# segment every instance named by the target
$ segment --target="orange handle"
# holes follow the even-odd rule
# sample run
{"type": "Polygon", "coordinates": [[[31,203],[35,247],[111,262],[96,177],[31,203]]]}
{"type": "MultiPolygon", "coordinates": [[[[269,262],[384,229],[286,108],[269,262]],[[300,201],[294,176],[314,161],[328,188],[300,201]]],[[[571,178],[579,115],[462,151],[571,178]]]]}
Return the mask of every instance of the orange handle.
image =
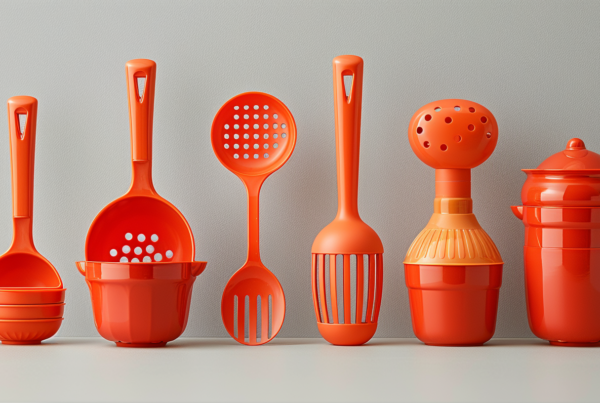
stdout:
{"type": "Polygon", "coordinates": [[[335,123],[336,131],[336,148],[338,183],[338,217],[358,217],[358,203],[357,205],[360,141],[361,112],[362,100],[363,72],[363,59],[357,56],[346,55],[333,58],[335,123]],[[345,76],[352,76],[351,88],[345,88],[345,76]]]}
{"type": "Polygon", "coordinates": [[[132,143],[132,157],[133,161],[151,161],[152,155],[152,136],[156,66],[155,61],[144,59],[136,59],[126,63],[127,84],[129,104],[131,137],[132,143]],[[141,86],[144,85],[143,92],[141,86]]]}
{"type": "Polygon", "coordinates": [[[266,178],[266,176],[245,176],[241,178],[245,185],[247,190],[248,200],[248,248],[247,263],[249,262],[260,263],[260,239],[259,235],[260,231],[259,220],[259,205],[260,189],[266,178]]]}
{"type": "Polygon", "coordinates": [[[37,99],[29,96],[18,96],[8,99],[8,114],[11,154],[13,218],[31,218],[33,214],[33,197],[35,142],[36,134],[37,109],[38,103],[37,99]],[[19,115],[26,115],[26,120],[25,127],[21,127],[19,115]]]}

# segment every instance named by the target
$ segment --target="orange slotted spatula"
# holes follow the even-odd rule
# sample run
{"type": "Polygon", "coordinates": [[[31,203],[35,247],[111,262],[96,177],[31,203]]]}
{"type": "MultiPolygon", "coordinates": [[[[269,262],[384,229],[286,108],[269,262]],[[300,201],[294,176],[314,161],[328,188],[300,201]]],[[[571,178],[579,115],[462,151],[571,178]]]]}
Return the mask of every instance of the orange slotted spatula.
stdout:
{"type": "Polygon", "coordinates": [[[374,230],[361,220],[358,211],[358,185],[361,113],[363,77],[363,60],[357,56],[347,55],[334,58],[333,64],[338,186],[338,212],[336,218],[319,233],[312,246],[312,286],[314,306],[320,333],[330,343],[338,345],[360,345],[370,340],[376,331],[382,293],[383,267],[383,244],[374,230]],[[342,289],[338,289],[338,270],[342,270],[342,289]],[[341,266],[336,263],[339,255],[341,266]],[[351,79],[351,84],[344,84],[351,79]],[[353,285],[353,276],[356,280],[353,285]],[[355,307],[352,302],[355,298],[355,307]]]}
{"type": "Polygon", "coordinates": [[[283,103],[271,95],[255,92],[239,94],[223,105],[213,120],[211,132],[211,139],[213,150],[221,163],[240,178],[245,185],[248,195],[248,254],[246,262],[229,280],[223,293],[221,305],[222,320],[229,334],[238,342],[249,345],[260,345],[272,340],[278,333],[283,323],[285,315],[285,298],[283,290],[275,275],[268,270],[261,261],[259,246],[259,195],[261,187],[267,177],[286,163],[294,150],[296,139],[296,127],[292,114],[283,103]]]}

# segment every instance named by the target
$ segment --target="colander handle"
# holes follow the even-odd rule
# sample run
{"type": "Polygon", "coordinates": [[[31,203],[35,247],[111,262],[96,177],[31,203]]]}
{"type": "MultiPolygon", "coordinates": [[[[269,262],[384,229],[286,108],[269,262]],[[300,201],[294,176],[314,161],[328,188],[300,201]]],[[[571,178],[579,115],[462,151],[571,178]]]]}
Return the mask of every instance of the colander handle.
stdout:
{"type": "Polygon", "coordinates": [[[126,62],[127,85],[130,117],[130,124],[132,147],[132,157],[133,161],[151,161],[152,155],[152,137],[156,66],[155,61],[144,59],[137,59],[126,62]]]}
{"type": "Polygon", "coordinates": [[[33,214],[33,200],[34,168],[35,146],[38,99],[28,96],[18,96],[8,99],[8,114],[11,154],[13,218],[31,218],[33,214]],[[26,123],[20,120],[21,115],[26,115],[26,123]],[[24,128],[20,125],[24,123],[24,128]]]}
{"type": "Polygon", "coordinates": [[[333,58],[334,96],[336,139],[337,171],[338,175],[338,216],[358,216],[358,204],[357,206],[360,140],[363,75],[363,59],[357,56],[345,55],[333,58]],[[346,88],[345,77],[352,77],[350,88],[346,88]]]}

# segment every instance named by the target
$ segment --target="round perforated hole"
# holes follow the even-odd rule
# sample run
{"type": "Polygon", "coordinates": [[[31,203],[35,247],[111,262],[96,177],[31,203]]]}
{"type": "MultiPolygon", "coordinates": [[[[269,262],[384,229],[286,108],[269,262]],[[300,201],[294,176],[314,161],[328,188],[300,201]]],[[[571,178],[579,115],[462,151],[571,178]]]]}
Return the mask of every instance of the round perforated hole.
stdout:
{"type": "Polygon", "coordinates": [[[237,120],[239,119],[239,115],[235,114],[237,115],[234,115],[234,119],[237,120]]]}
{"type": "Polygon", "coordinates": [[[260,109],[259,108],[259,106],[258,105],[254,105],[253,109],[256,110],[260,109]]]}
{"type": "Polygon", "coordinates": [[[239,144],[234,144],[234,149],[239,149],[239,144]]]}
{"type": "Polygon", "coordinates": [[[249,155],[248,154],[244,154],[244,159],[248,159],[249,157],[249,155]]]}
{"type": "Polygon", "coordinates": [[[147,239],[146,238],[144,234],[139,234],[137,238],[139,242],[143,242],[147,239]]]}
{"type": "Polygon", "coordinates": [[[274,124],[273,125],[273,129],[277,129],[278,128],[278,124],[276,123],[274,124]]]}
{"type": "Polygon", "coordinates": [[[462,137],[459,135],[458,135],[454,137],[454,140],[458,143],[462,141],[462,137]]]}
{"type": "Polygon", "coordinates": [[[253,138],[255,139],[259,139],[260,135],[259,137],[259,134],[254,134],[253,138]]]}
{"type": "Polygon", "coordinates": [[[282,133],[281,136],[282,138],[286,138],[287,136],[287,134],[286,133],[282,133]]]}
{"type": "Polygon", "coordinates": [[[259,127],[259,125],[258,124],[254,124],[253,127],[254,129],[258,129],[259,127]]]}
{"type": "Polygon", "coordinates": [[[268,124],[264,124],[263,127],[264,129],[268,129],[269,127],[269,125],[268,124]]]}
{"type": "Polygon", "coordinates": [[[234,110],[239,110],[239,106],[234,106],[234,110]]]}
{"type": "Polygon", "coordinates": [[[481,116],[481,121],[482,123],[486,123],[488,121],[487,117],[483,116],[482,118],[481,116]]]}
{"type": "Polygon", "coordinates": [[[268,139],[269,137],[269,135],[268,134],[264,134],[263,138],[264,136],[264,139],[268,139]]]}
{"type": "Polygon", "coordinates": [[[247,106],[246,104],[244,107],[245,110],[248,110],[249,108],[248,104],[247,106]]]}
{"type": "Polygon", "coordinates": [[[155,249],[153,245],[148,245],[146,248],[146,252],[150,254],[154,252],[155,249]]]}
{"type": "Polygon", "coordinates": [[[131,247],[127,245],[126,245],[122,247],[122,251],[123,253],[127,254],[131,251],[131,247]]]}
{"type": "Polygon", "coordinates": [[[469,124],[468,126],[468,130],[470,131],[474,131],[475,127],[473,124],[469,124]]]}
{"type": "Polygon", "coordinates": [[[152,260],[153,259],[149,256],[144,256],[143,261],[144,262],[151,262],[152,260]]]}
{"type": "Polygon", "coordinates": [[[239,129],[240,126],[238,124],[234,124],[233,128],[234,126],[234,129],[239,129]]]}
{"type": "Polygon", "coordinates": [[[442,144],[440,147],[440,148],[442,151],[446,151],[448,148],[446,144],[442,144]]]}
{"type": "Polygon", "coordinates": [[[263,146],[266,150],[267,148],[268,150],[269,146],[268,144],[264,144],[264,146],[263,146]]]}
{"type": "Polygon", "coordinates": [[[167,258],[172,258],[173,256],[173,252],[171,250],[167,250],[165,254],[167,258]]]}
{"type": "Polygon", "coordinates": [[[474,113],[476,111],[474,107],[469,107],[469,112],[474,113]]]}
{"type": "Polygon", "coordinates": [[[273,118],[276,119],[278,119],[278,114],[273,114],[273,118]]]}
{"type": "Polygon", "coordinates": [[[140,261],[137,257],[133,257],[135,258],[131,259],[131,262],[135,262],[136,263],[140,262],[140,261]]]}
{"type": "Polygon", "coordinates": [[[110,251],[110,255],[113,257],[117,256],[118,252],[116,249],[111,249],[110,251]]]}
{"type": "Polygon", "coordinates": [[[131,240],[133,239],[133,235],[130,233],[126,233],[125,235],[125,239],[127,240],[131,240]]]}
{"type": "Polygon", "coordinates": [[[269,109],[269,106],[268,105],[264,105],[264,109],[267,110],[269,109]]]}
{"type": "Polygon", "coordinates": [[[249,115],[248,114],[244,114],[244,119],[249,119],[249,115]]]}
{"type": "Polygon", "coordinates": [[[229,139],[229,134],[225,134],[224,137],[225,139],[229,139]]]}
{"type": "Polygon", "coordinates": [[[274,143],[273,146],[273,148],[278,148],[278,143],[274,143]]]}
{"type": "Polygon", "coordinates": [[[154,260],[158,262],[162,261],[162,254],[158,253],[157,252],[154,256],[154,260]]]}
{"type": "Polygon", "coordinates": [[[450,117],[446,117],[445,120],[446,123],[448,124],[452,123],[452,118],[450,117]]]}
{"type": "Polygon", "coordinates": [[[233,138],[234,136],[234,139],[237,139],[235,140],[239,139],[239,134],[234,134],[233,138]]]}
{"type": "Polygon", "coordinates": [[[425,141],[423,144],[423,145],[425,148],[429,148],[430,147],[430,143],[429,141],[425,141]]]}
{"type": "Polygon", "coordinates": [[[491,138],[492,137],[492,133],[491,132],[487,132],[486,135],[487,138],[491,138]]]}
{"type": "Polygon", "coordinates": [[[243,128],[244,126],[244,129],[248,129],[249,127],[249,125],[248,124],[244,124],[243,128]]]}
{"type": "Polygon", "coordinates": [[[224,144],[224,148],[227,149],[229,149],[230,145],[229,147],[229,144],[224,144]]]}
{"type": "Polygon", "coordinates": [[[269,117],[269,115],[268,114],[264,114],[263,117],[264,119],[268,119],[269,117]]]}
{"type": "Polygon", "coordinates": [[[254,119],[258,119],[259,117],[259,115],[258,114],[254,114],[253,117],[254,119]]]}
{"type": "Polygon", "coordinates": [[[258,158],[258,154],[254,154],[254,159],[257,160],[258,158]]]}
{"type": "Polygon", "coordinates": [[[277,139],[278,138],[278,134],[276,133],[274,133],[273,136],[274,139],[277,139]]]}
{"type": "Polygon", "coordinates": [[[231,127],[227,124],[225,124],[224,127],[225,129],[229,129],[231,127]]]}
{"type": "Polygon", "coordinates": [[[269,156],[269,154],[265,153],[264,156],[264,158],[268,158],[269,156]]]}
{"type": "Polygon", "coordinates": [[[134,253],[137,255],[140,255],[142,253],[142,249],[141,247],[137,247],[134,249],[134,253]]]}
{"type": "Polygon", "coordinates": [[[151,238],[152,242],[157,242],[159,238],[158,235],[154,234],[150,236],[152,237],[151,238]]]}
{"type": "Polygon", "coordinates": [[[427,121],[430,121],[432,117],[432,116],[428,114],[429,115],[425,115],[424,119],[427,121]]]}
{"type": "Polygon", "coordinates": [[[436,107],[435,106],[434,111],[437,112],[441,111],[441,107],[436,107]]]}
{"type": "Polygon", "coordinates": [[[258,149],[259,147],[259,145],[258,144],[254,144],[253,148],[254,146],[254,149],[258,149]]]}
{"type": "Polygon", "coordinates": [[[455,111],[460,111],[461,110],[460,106],[456,106],[454,107],[455,111]]]}
{"type": "Polygon", "coordinates": [[[247,134],[244,134],[243,138],[244,136],[244,139],[249,139],[250,135],[249,137],[249,134],[245,133],[247,134]]]}
{"type": "Polygon", "coordinates": [[[122,257],[121,257],[119,261],[122,262],[128,262],[128,258],[124,256],[122,257]]]}
{"type": "Polygon", "coordinates": [[[244,146],[244,149],[248,149],[249,147],[249,145],[248,144],[244,144],[243,148],[244,146]]]}
{"type": "Polygon", "coordinates": [[[282,123],[281,126],[281,128],[285,128],[288,126],[284,123],[282,123]]]}
{"type": "Polygon", "coordinates": [[[238,154],[234,154],[234,159],[238,159],[239,157],[239,155],[238,154]]]}
{"type": "Polygon", "coordinates": [[[423,132],[423,128],[422,127],[418,127],[417,129],[417,133],[420,134],[423,132]]]}

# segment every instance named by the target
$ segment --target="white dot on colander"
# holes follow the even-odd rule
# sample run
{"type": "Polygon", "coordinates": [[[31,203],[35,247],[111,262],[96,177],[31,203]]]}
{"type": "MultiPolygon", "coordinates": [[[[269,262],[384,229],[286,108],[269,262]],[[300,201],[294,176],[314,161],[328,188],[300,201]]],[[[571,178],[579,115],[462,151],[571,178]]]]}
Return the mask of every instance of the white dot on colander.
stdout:
{"type": "Polygon", "coordinates": [[[153,259],[149,256],[144,256],[143,261],[144,262],[151,262],[152,260],[153,259]]]}
{"type": "Polygon", "coordinates": [[[154,256],[154,260],[158,262],[160,262],[162,259],[162,255],[160,253],[156,253],[154,256]]]}
{"type": "Polygon", "coordinates": [[[269,154],[265,153],[264,156],[264,158],[268,158],[269,156],[269,154]]]}
{"type": "Polygon", "coordinates": [[[286,124],[284,123],[282,123],[281,126],[282,128],[286,128],[286,124]]]}
{"type": "Polygon", "coordinates": [[[234,136],[234,139],[239,139],[239,134],[234,134],[233,138],[234,136]]]}
{"type": "Polygon", "coordinates": [[[124,247],[123,245],[122,252],[126,254],[130,252],[131,250],[130,246],[126,245],[124,247]]]}
{"type": "Polygon", "coordinates": [[[150,245],[149,244],[146,248],[146,252],[150,254],[154,252],[155,248],[154,250],[154,246],[150,245]]]}
{"type": "Polygon", "coordinates": [[[258,154],[254,154],[254,159],[258,159],[259,157],[259,155],[258,154]]]}
{"type": "Polygon", "coordinates": [[[143,242],[147,239],[146,238],[144,234],[139,234],[137,238],[139,242],[143,242]]]}
{"type": "Polygon", "coordinates": [[[282,138],[286,138],[287,136],[287,134],[286,133],[282,133],[281,136],[282,138]]]}
{"type": "Polygon", "coordinates": [[[258,105],[254,105],[254,110],[258,110],[259,108],[259,106],[258,105]]]}
{"type": "Polygon", "coordinates": [[[264,129],[268,129],[269,127],[269,125],[268,124],[264,124],[263,127],[264,129]]]}
{"type": "Polygon", "coordinates": [[[125,235],[125,239],[127,240],[131,240],[133,237],[134,236],[130,233],[126,233],[125,235]]]}
{"type": "Polygon", "coordinates": [[[278,124],[274,123],[276,124],[273,124],[273,128],[276,129],[278,128],[278,124]]]}
{"type": "Polygon", "coordinates": [[[151,239],[153,242],[157,242],[159,238],[158,235],[154,234],[151,235],[151,239]]]}
{"type": "Polygon", "coordinates": [[[277,119],[278,117],[277,113],[276,115],[275,113],[273,116],[274,119],[277,119]]]}
{"type": "Polygon", "coordinates": [[[234,115],[234,119],[237,120],[239,119],[239,115],[235,114],[237,115],[234,115]]]}
{"type": "Polygon", "coordinates": [[[167,258],[172,258],[173,256],[173,252],[171,250],[167,250],[166,254],[165,254],[167,258]]]}
{"type": "Polygon", "coordinates": [[[254,139],[259,139],[260,136],[258,134],[254,134],[253,138],[254,136],[254,139]]]}
{"type": "Polygon", "coordinates": [[[244,159],[248,159],[249,157],[249,155],[248,154],[244,154],[244,159]]]}
{"type": "Polygon", "coordinates": [[[254,144],[253,148],[254,146],[254,149],[258,149],[259,147],[259,145],[258,144],[254,144]]]}
{"type": "Polygon", "coordinates": [[[278,147],[278,143],[274,143],[273,146],[273,148],[277,148],[278,147]]]}
{"type": "Polygon", "coordinates": [[[244,144],[244,149],[248,149],[249,147],[249,145],[248,144],[244,144]]]}
{"type": "Polygon", "coordinates": [[[122,262],[128,262],[128,258],[124,256],[122,257],[121,257],[119,261],[122,262]]]}
{"type": "Polygon", "coordinates": [[[115,257],[117,254],[118,253],[116,249],[111,249],[110,251],[110,255],[113,257],[115,257]]]}
{"type": "Polygon", "coordinates": [[[224,144],[224,148],[227,149],[229,149],[229,144],[224,144]]]}
{"type": "Polygon", "coordinates": [[[269,115],[268,114],[264,114],[263,117],[264,119],[268,119],[269,117],[269,115]]]}
{"type": "Polygon", "coordinates": [[[254,116],[254,119],[258,119],[259,117],[259,115],[258,114],[254,114],[253,118],[254,116]]]}
{"type": "Polygon", "coordinates": [[[277,139],[278,138],[278,134],[276,133],[274,133],[273,136],[274,139],[277,139]]]}
{"type": "Polygon", "coordinates": [[[229,134],[225,134],[224,137],[225,139],[229,139],[229,134]]]}
{"type": "Polygon", "coordinates": [[[264,144],[264,148],[267,149],[269,148],[269,145],[268,144],[264,144]]]}
{"type": "Polygon", "coordinates": [[[268,105],[264,105],[264,109],[267,110],[269,109],[269,106],[268,105]]]}
{"type": "Polygon", "coordinates": [[[134,253],[137,255],[140,255],[142,253],[142,249],[141,247],[137,247],[134,249],[134,253]]]}
{"type": "Polygon", "coordinates": [[[239,158],[239,155],[238,154],[234,154],[234,158],[237,159],[239,158]]]}
{"type": "Polygon", "coordinates": [[[225,129],[229,129],[230,126],[227,124],[225,124],[224,127],[225,129]]]}
{"type": "Polygon", "coordinates": [[[133,262],[137,262],[135,263],[140,262],[138,258],[134,258],[130,261],[133,262]]]}
{"type": "Polygon", "coordinates": [[[268,134],[264,134],[264,139],[268,139],[269,137],[269,135],[268,134]]]}
{"type": "Polygon", "coordinates": [[[239,129],[240,126],[237,124],[235,124],[234,127],[234,129],[239,129]]]}
{"type": "Polygon", "coordinates": [[[249,115],[248,114],[244,114],[244,119],[249,119],[249,115]]]}
{"type": "Polygon", "coordinates": [[[239,145],[238,144],[234,144],[234,148],[237,149],[239,148],[239,145]]]}
{"type": "Polygon", "coordinates": [[[244,137],[243,135],[244,139],[249,139],[249,134],[245,133],[247,134],[244,134],[244,137]]]}
{"type": "Polygon", "coordinates": [[[234,110],[238,110],[239,108],[239,106],[234,106],[234,110]]]}
{"type": "Polygon", "coordinates": [[[248,129],[249,127],[249,125],[248,124],[244,124],[243,128],[244,126],[244,129],[248,129]]]}
{"type": "Polygon", "coordinates": [[[254,129],[258,129],[259,127],[259,125],[258,124],[254,124],[253,127],[254,129]]]}
{"type": "Polygon", "coordinates": [[[246,104],[244,107],[245,110],[248,110],[249,108],[248,104],[247,106],[246,104]]]}

